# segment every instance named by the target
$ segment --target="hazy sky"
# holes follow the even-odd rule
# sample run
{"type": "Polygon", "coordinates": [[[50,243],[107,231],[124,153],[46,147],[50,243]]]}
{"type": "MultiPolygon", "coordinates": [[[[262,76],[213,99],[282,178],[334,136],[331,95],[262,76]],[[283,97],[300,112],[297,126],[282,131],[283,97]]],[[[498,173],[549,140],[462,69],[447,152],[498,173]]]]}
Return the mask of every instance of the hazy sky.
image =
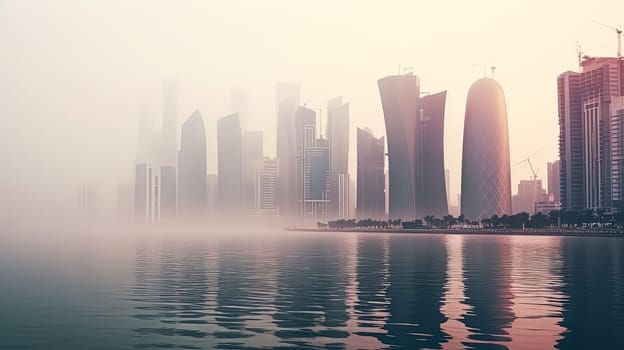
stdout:
{"type": "Polygon", "coordinates": [[[624,1],[445,1],[331,1],[327,0],[203,1],[46,1],[0,0],[0,221],[14,219],[26,210],[36,215],[56,213],[74,207],[78,184],[91,183],[101,192],[102,202],[113,203],[115,183],[131,181],[135,153],[139,111],[147,108],[159,124],[162,117],[162,79],[177,78],[179,86],[179,124],[198,108],[206,120],[208,143],[208,170],[216,173],[216,119],[230,112],[230,90],[235,87],[247,90],[250,96],[250,128],[265,131],[265,154],[275,154],[274,82],[294,79],[302,84],[302,101],[312,108],[324,108],[327,100],[341,94],[351,105],[352,143],[351,164],[355,168],[355,126],[369,126],[377,136],[385,134],[381,107],[376,81],[383,76],[397,73],[400,65],[414,67],[425,91],[448,90],[445,132],[446,167],[451,169],[452,203],[460,189],[461,152],[465,98],[470,84],[484,73],[477,64],[497,65],[495,76],[506,92],[510,131],[513,193],[518,181],[530,177],[528,166],[516,164],[530,155],[542,179],[546,177],[546,162],[558,158],[557,137],[556,76],[565,70],[576,69],[577,60],[572,38],[579,41],[589,55],[613,55],[617,46],[615,33],[591,21],[596,19],[609,24],[624,24],[624,1]]]}

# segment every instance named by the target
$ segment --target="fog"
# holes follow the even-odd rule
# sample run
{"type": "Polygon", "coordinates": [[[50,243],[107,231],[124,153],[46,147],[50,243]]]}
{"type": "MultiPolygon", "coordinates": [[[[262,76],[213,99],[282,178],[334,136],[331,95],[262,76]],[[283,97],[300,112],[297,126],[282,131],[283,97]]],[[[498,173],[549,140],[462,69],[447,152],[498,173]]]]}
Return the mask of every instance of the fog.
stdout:
{"type": "Polygon", "coordinates": [[[132,182],[140,116],[143,111],[150,114],[158,131],[162,116],[162,82],[174,78],[178,84],[178,127],[198,108],[206,124],[208,174],[217,172],[216,120],[230,113],[231,89],[243,89],[249,96],[249,130],[263,130],[265,155],[275,155],[275,82],[294,81],[301,83],[301,101],[314,110],[325,109],[327,100],[340,95],[350,104],[351,131],[350,168],[355,177],[355,127],[369,127],[378,136],[386,134],[376,80],[400,72],[399,67],[412,67],[421,78],[422,91],[448,90],[445,130],[445,164],[451,171],[451,203],[456,205],[460,184],[462,134],[466,94],[472,82],[484,74],[480,65],[496,65],[495,77],[505,89],[510,128],[512,188],[531,175],[527,165],[517,163],[530,156],[545,183],[547,162],[558,159],[558,138],[556,80],[557,74],[578,68],[573,40],[578,40],[588,55],[615,56],[615,34],[591,21],[596,20],[615,25],[623,24],[624,3],[618,0],[593,2],[528,0],[502,3],[498,1],[389,1],[379,2],[318,0],[314,1],[271,0],[261,1],[53,1],[4,0],[0,2],[0,200],[0,223],[52,219],[67,220],[75,216],[77,190],[81,184],[92,184],[97,198],[98,214],[104,219],[114,217],[117,183],[132,182]]]}

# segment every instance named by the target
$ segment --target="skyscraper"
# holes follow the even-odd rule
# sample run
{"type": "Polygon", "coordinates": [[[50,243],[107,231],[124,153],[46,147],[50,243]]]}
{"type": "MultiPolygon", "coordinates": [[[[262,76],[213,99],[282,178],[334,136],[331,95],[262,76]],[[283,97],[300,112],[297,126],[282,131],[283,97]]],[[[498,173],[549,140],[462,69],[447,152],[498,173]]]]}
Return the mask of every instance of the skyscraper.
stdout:
{"type": "Polygon", "coordinates": [[[279,171],[278,186],[278,201],[281,215],[291,216],[296,214],[298,206],[297,202],[296,185],[296,152],[294,118],[296,109],[299,104],[300,88],[299,83],[289,82],[281,82],[276,85],[275,95],[276,99],[277,133],[276,153],[278,160],[279,171]]]}
{"type": "Polygon", "coordinates": [[[160,220],[170,221],[175,219],[177,214],[177,168],[174,166],[160,166],[160,220]]]}
{"type": "Polygon", "coordinates": [[[306,149],[315,146],[316,138],[316,114],[314,110],[304,107],[298,107],[295,113],[295,121],[294,125],[295,135],[295,145],[296,165],[295,172],[296,176],[294,180],[295,188],[294,192],[297,206],[296,216],[304,216],[305,186],[305,173],[306,149]]]}
{"type": "Polygon", "coordinates": [[[548,193],[553,195],[554,202],[559,203],[560,201],[560,160],[553,162],[547,162],[547,171],[548,193]]]}
{"type": "Polygon", "coordinates": [[[615,209],[620,211],[624,210],[624,96],[620,96],[612,99],[611,112],[611,143],[612,179],[611,177],[612,184],[611,188],[612,192],[612,202],[615,209]]]}
{"type": "Polygon", "coordinates": [[[561,192],[562,208],[569,210],[580,210],[584,208],[613,208],[612,187],[612,148],[611,136],[613,132],[611,107],[612,99],[624,93],[624,61],[606,57],[592,57],[581,61],[581,72],[565,72],[558,77],[559,115],[560,132],[561,192]]]}
{"type": "Polygon", "coordinates": [[[135,174],[134,197],[134,209],[135,221],[140,222],[151,222],[151,211],[153,198],[152,197],[152,169],[150,163],[141,163],[135,165],[135,174]]]}
{"type": "Polygon", "coordinates": [[[510,160],[508,130],[505,96],[501,86],[492,78],[482,78],[473,83],[469,90],[467,98],[464,129],[462,163],[461,204],[461,210],[467,219],[474,220],[485,218],[496,215],[510,214],[512,210],[511,193],[510,160]]]}
{"type": "Polygon", "coordinates": [[[256,194],[254,197],[256,201],[255,210],[258,215],[274,215],[278,213],[277,193],[278,171],[278,161],[274,158],[265,157],[262,159],[257,159],[254,169],[254,186],[256,194]]]}
{"type": "Polygon", "coordinates": [[[158,161],[161,166],[175,166],[177,163],[177,149],[178,145],[177,134],[177,82],[170,80],[164,82],[163,113],[163,118],[161,136],[161,148],[158,161]]]}
{"type": "Polygon", "coordinates": [[[579,211],[585,208],[584,174],[583,131],[583,123],[581,105],[580,74],[575,72],[565,72],[558,77],[558,103],[559,125],[560,129],[559,138],[560,173],[560,197],[562,209],[569,210],[579,211]]]}
{"type": "Polygon", "coordinates": [[[236,112],[222,118],[217,121],[218,170],[218,207],[224,213],[229,214],[240,213],[243,201],[242,188],[242,139],[239,116],[236,112]]]}
{"type": "Polygon", "coordinates": [[[378,81],[385,121],[388,142],[389,182],[389,218],[412,219],[429,215],[442,216],[448,214],[444,175],[443,132],[446,91],[420,98],[420,78],[410,74],[384,77],[378,81]]]}
{"type": "Polygon", "coordinates": [[[307,219],[325,219],[328,217],[329,203],[330,205],[329,193],[331,189],[330,179],[330,161],[329,142],[325,139],[314,139],[313,143],[305,146],[303,157],[303,217],[307,219]]]}
{"type": "Polygon", "coordinates": [[[416,212],[418,218],[427,215],[433,215],[437,217],[448,215],[448,208],[446,188],[444,160],[444,122],[446,91],[422,97],[420,101],[419,128],[420,134],[417,138],[416,164],[415,192],[416,212]]]}
{"type": "Polygon", "coordinates": [[[243,207],[249,211],[254,212],[258,209],[257,204],[254,171],[258,161],[262,161],[264,156],[263,149],[263,133],[260,131],[243,131],[242,136],[242,166],[241,170],[243,207]]]}
{"type": "Polygon", "coordinates": [[[416,218],[415,207],[415,195],[414,182],[416,141],[417,129],[417,118],[420,114],[418,106],[420,91],[420,78],[414,75],[404,75],[402,76],[390,76],[380,79],[378,83],[384,115],[388,147],[389,179],[389,219],[395,219],[399,218],[411,220],[416,218]]]}
{"type": "Polygon", "coordinates": [[[365,129],[357,128],[357,207],[356,209],[358,218],[363,219],[369,218],[374,219],[385,219],[385,184],[384,161],[385,137],[376,138],[369,129],[365,129]]]}
{"type": "Polygon", "coordinates": [[[332,218],[340,218],[344,219],[349,217],[349,181],[348,164],[349,142],[349,104],[342,101],[342,97],[338,97],[328,101],[327,108],[327,138],[329,142],[330,154],[331,189],[330,196],[330,211],[329,216],[332,218]]]}
{"type": "Polygon", "coordinates": [[[197,109],[182,125],[181,136],[181,145],[178,157],[178,212],[179,216],[192,217],[201,217],[205,215],[207,199],[207,176],[206,167],[207,165],[205,128],[203,118],[197,109]]]}

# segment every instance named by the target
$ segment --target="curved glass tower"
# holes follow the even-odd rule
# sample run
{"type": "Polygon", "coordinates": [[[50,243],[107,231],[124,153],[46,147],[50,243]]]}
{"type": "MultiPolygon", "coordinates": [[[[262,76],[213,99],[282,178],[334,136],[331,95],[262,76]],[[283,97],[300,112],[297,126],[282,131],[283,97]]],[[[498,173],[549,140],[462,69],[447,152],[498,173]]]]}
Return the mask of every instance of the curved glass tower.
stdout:
{"type": "Polygon", "coordinates": [[[181,136],[181,146],[178,157],[178,213],[182,216],[201,216],[205,214],[207,202],[207,177],[206,168],[207,164],[206,149],[206,139],[204,122],[200,113],[196,110],[182,125],[181,136]]]}
{"type": "Polygon", "coordinates": [[[461,211],[467,219],[475,220],[489,217],[495,215],[511,214],[511,193],[510,160],[507,115],[505,97],[501,86],[494,80],[490,78],[483,78],[476,81],[469,90],[466,105],[463,142],[461,196],[461,211]]]}
{"type": "Polygon", "coordinates": [[[443,134],[446,91],[420,98],[420,79],[414,75],[399,75],[382,78],[378,82],[385,122],[388,146],[389,196],[389,219],[411,220],[429,215],[440,217],[448,214],[445,184],[443,134]]]}

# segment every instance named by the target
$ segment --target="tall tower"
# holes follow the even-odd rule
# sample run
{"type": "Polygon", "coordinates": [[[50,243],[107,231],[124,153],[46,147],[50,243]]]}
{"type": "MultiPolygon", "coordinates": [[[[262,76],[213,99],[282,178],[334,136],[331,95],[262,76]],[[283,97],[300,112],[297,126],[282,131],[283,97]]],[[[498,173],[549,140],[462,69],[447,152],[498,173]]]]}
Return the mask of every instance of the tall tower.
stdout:
{"type": "Polygon", "coordinates": [[[361,219],[385,219],[385,184],[384,161],[385,139],[383,136],[379,138],[374,137],[370,130],[357,128],[357,217],[361,219]]]}
{"type": "Polygon", "coordinates": [[[443,138],[444,116],[446,91],[420,98],[420,81],[417,76],[409,75],[388,76],[378,81],[385,121],[388,146],[389,178],[389,219],[399,218],[411,220],[429,215],[441,217],[448,213],[445,184],[443,138]]]}
{"type": "Polygon", "coordinates": [[[292,82],[281,82],[276,85],[275,95],[276,99],[277,133],[276,148],[276,153],[278,160],[278,197],[280,215],[291,216],[296,215],[298,206],[297,202],[296,185],[296,167],[295,122],[295,112],[299,104],[300,92],[300,87],[298,83],[292,82]]]}
{"type": "Polygon", "coordinates": [[[169,80],[164,82],[163,111],[163,118],[161,138],[161,148],[159,158],[160,165],[165,166],[175,166],[177,163],[177,149],[178,145],[177,134],[177,96],[178,98],[177,84],[175,81],[169,80]]]}
{"type": "Polygon", "coordinates": [[[181,137],[181,145],[178,158],[178,215],[197,218],[206,215],[207,193],[207,174],[206,170],[207,166],[205,128],[203,118],[197,109],[185,122],[182,126],[181,137]]]}
{"type": "Polygon", "coordinates": [[[560,183],[562,208],[568,210],[581,210],[587,208],[613,208],[613,181],[612,136],[618,127],[613,123],[612,110],[613,99],[624,94],[624,61],[616,58],[602,57],[592,57],[581,61],[581,72],[565,72],[558,77],[558,93],[560,136],[559,144],[561,167],[561,178],[560,183]]]}
{"type": "Polygon", "coordinates": [[[239,213],[242,208],[243,199],[242,192],[242,139],[239,115],[235,113],[222,118],[217,121],[218,168],[218,195],[217,199],[218,203],[217,207],[222,209],[224,213],[229,214],[239,213]]]}
{"type": "Polygon", "coordinates": [[[461,209],[466,218],[473,220],[485,218],[495,215],[512,214],[511,195],[510,159],[507,116],[505,97],[502,88],[493,78],[482,78],[473,83],[469,90],[467,98],[464,127],[461,188],[461,209]]]}
{"type": "Polygon", "coordinates": [[[305,162],[306,150],[309,148],[314,147],[316,139],[316,113],[314,110],[304,107],[300,107],[296,109],[295,117],[295,121],[294,125],[295,131],[296,177],[294,180],[295,186],[295,195],[297,206],[297,216],[303,216],[304,208],[304,202],[306,198],[305,193],[305,162]]]}
{"type": "Polygon", "coordinates": [[[415,167],[416,135],[419,134],[417,118],[420,114],[418,106],[420,91],[420,78],[414,75],[404,75],[400,76],[390,76],[380,79],[378,83],[384,115],[388,147],[389,179],[389,218],[411,220],[416,218],[415,207],[415,191],[414,187],[415,167]]]}
{"type": "Polygon", "coordinates": [[[560,173],[560,200],[562,205],[562,209],[568,210],[579,211],[585,208],[584,174],[583,131],[583,123],[581,105],[580,74],[568,71],[559,76],[557,81],[558,91],[558,104],[559,126],[560,127],[559,138],[560,173]]]}
{"type": "Polygon", "coordinates": [[[327,102],[327,138],[329,142],[331,182],[330,203],[330,211],[329,216],[332,218],[339,218],[344,219],[349,217],[349,181],[348,164],[349,142],[349,104],[342,101],[342,97],[337,97],[327,102]]]}
{"type": "Polygon", "coordinates": [[[417,217],[422,217],[428,215],[433,215],[440,218],[448,214],[448,206],[446,184],[446,175],[444,163],[444,123],[446,91],[444,91],[420,98],[420,113],[418,117],[420,134],[417,139],[418,141],[416,155],[416,180],[421,180],[415,184],[415,204],[417,217]]]}

